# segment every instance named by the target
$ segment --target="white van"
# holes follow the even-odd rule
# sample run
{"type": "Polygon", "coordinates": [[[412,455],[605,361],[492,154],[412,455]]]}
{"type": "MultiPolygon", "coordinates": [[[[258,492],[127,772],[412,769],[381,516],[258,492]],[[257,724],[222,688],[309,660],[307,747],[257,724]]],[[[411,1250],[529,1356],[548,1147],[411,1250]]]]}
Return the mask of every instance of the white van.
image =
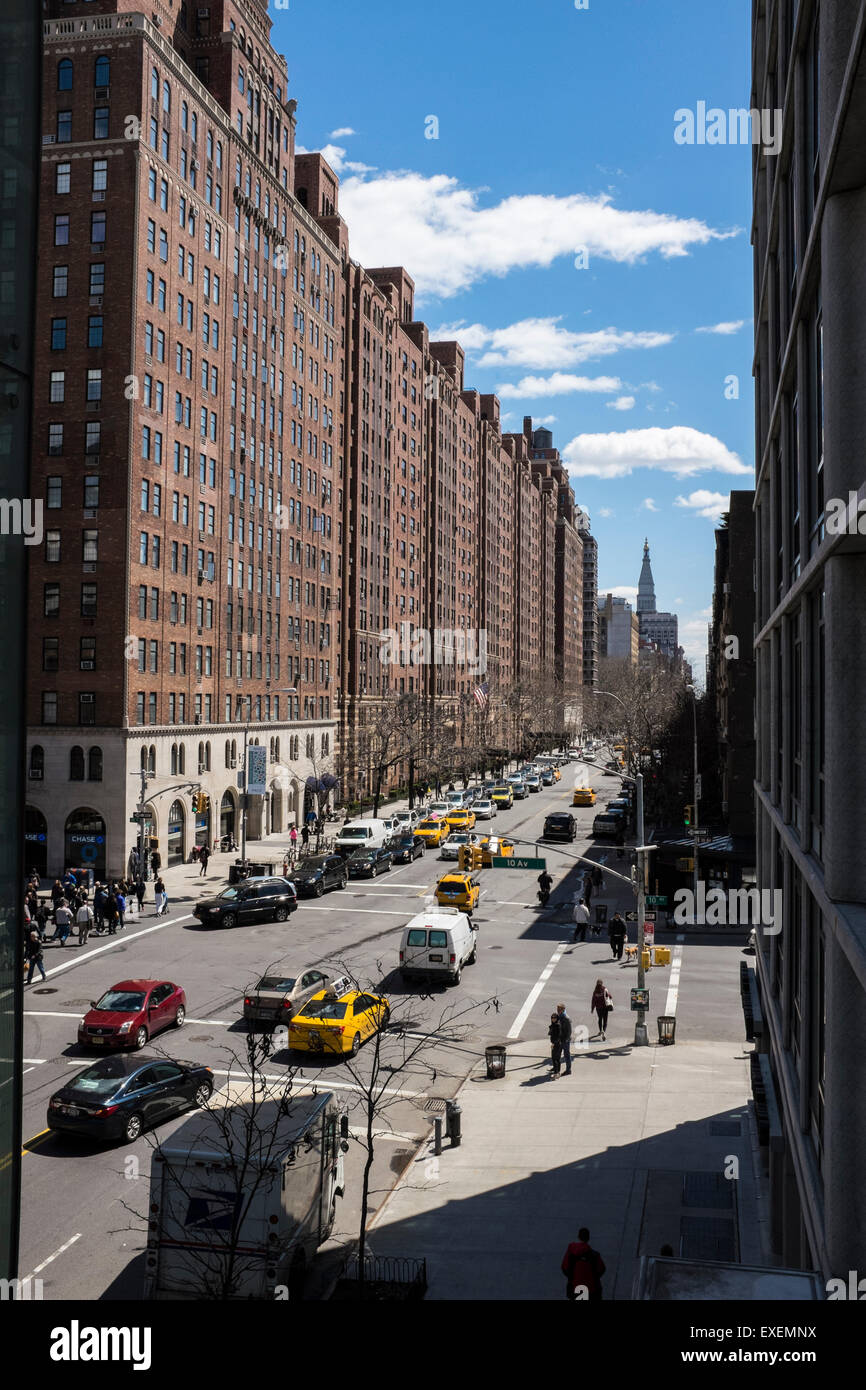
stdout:
{"type": "Polygon", "coordinates": [[[382,848],[393,833],[389,822],[373,818],[355,820],[343,826],[335,838],[335,849],[337,853],[345,854],[357,849],[367,849],[382,848]]]}
{"type": "Polygon", "coordinates": [[[466,914],[454,908],[437,908],[436,910],[416,915],[404,928],[399,955],[399,968],[403,979],[421,978],[428,979],[444,978],[451,984],[459,983],[463,966],[476,963],[477,936],[466,914]]]}

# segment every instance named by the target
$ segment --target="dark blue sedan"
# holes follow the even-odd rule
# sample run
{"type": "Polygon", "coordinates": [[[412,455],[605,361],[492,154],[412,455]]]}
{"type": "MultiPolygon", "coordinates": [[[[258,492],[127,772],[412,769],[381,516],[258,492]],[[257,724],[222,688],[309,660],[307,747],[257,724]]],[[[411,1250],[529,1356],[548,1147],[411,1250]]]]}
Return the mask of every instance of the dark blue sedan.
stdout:
{"type": "Polygon", "coordinates": [[[393,855],[391,849],[383,847],[371,849],[358,849],[352,852],[347,861],[348,872],[350,877],[375,877],[381,873],[390,871],[393,855]]]}
{"type": "Polygon", "coordinates": [[[416,858],[423,857],[425,849],[423,840],[417,839],[412,831],[397,837],[392,847],[393,863],[413,863],[416,858]]]}
{"type": "Polygon", "coordinates": [[[107,1055],[69,1080],[49,1100],[46,1124],[50,1130],[87,1136],[95,1139],[134,1142],[143,1131],[192,1106],[205,1106],[213,1091],[213,1075],[210,1068],[157,1057],[147,1058],[138,1053],[107,1055]]]}

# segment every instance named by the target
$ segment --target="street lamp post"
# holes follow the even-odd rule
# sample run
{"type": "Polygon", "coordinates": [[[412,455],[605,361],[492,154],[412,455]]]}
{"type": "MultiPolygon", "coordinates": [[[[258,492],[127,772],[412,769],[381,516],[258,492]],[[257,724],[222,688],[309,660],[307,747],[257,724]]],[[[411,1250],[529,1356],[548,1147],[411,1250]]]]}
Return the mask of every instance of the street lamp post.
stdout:
{"type": "Polygon", "coordinates": [[[138,774],[134,773],[129,774],[133,776],[139,775],[141,779],[141,787],[138,808],[138,844],[139,858],[142,870],[142,878],[148,880],[147,861],[144,850],[144,833],[147,795],[146,795],[148,778],[153,775],[148,772],[147,768],[143,766],[138,774]]]}
{"type": "MultiPolygon", "coordinates": [[[[638,843],[636,849],[638,858],[636,883],[638,928],[637,939],[638,965],[638,989],[645,989],[644,951],[645,947],[645,901],[648,854],[654,847],[645,844],[643,776],[639,771],[636,775],[636,827],[638,843]]],[[[636,1013],[634,1046],[645,1046],[649,1043],[645,1009],[639,1008],[636,1013]]],[[[611,692],[593,689],[593,695],[603,695],[614,699],[628,712],[623,700],[611,692]]]]}

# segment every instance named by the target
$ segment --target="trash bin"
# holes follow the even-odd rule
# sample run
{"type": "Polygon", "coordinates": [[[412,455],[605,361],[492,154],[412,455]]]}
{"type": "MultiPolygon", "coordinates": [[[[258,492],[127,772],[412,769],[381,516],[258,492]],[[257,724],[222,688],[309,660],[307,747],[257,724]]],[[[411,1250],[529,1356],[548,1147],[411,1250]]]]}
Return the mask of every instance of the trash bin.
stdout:
{"type": "Polygon", "coordinates": [[[500,1044],[485,1048],[486,1074],[488,1079],[500,1079],[505,1076],[506,1064],[506,1048],[500,1044]]]}
{"type": "Polygon", "coordinates": [[[675,1016],[657,1016],[658,1032],[658,1040],[660,1045],[673,1045],[675,1042],[676,1020],[675,1016]]]}

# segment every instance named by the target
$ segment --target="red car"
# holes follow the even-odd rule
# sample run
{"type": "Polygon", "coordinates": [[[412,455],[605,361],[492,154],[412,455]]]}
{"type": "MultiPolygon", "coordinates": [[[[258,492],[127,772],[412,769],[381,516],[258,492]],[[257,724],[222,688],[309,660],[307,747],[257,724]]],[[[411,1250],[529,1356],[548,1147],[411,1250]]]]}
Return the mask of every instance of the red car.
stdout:
{"type": "Polygon", "coordinates": [[[84,1017],[78,1028],[78,1042],[86,1047],[142,1049],[153,1035],[169,1027],[182,1025],[185,1018],[186,997],[182,988],[170,982],[138,979],[122,981],[107,990],[84,1017]]]}

